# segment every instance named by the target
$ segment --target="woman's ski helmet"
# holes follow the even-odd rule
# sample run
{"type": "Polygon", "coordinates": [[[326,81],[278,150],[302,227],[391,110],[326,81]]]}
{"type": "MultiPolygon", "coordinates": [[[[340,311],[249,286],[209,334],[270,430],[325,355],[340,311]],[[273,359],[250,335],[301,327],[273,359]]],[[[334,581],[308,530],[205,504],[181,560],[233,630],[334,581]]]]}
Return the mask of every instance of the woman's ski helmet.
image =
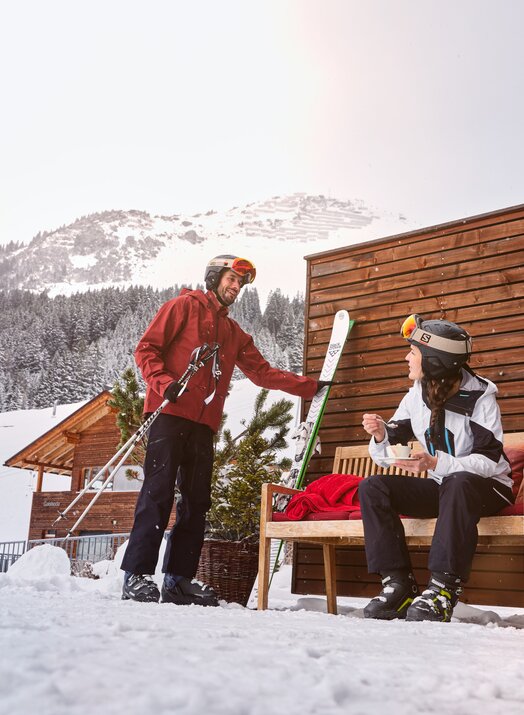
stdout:
{"type": "Polygon", "coordinates": [[[220,277],[223,271],[229,269],[233,271],[242,277],[242,287],[247,284],[255,281],[256,271],[254,264],[247,259],[232,255],[220,255],[211,259],[206,266],[205,275],[205,282],[207,290],[215,290],[220,282],[220,277]]]}
{"type": "Polygon", "coordinates": [[[423,320],[419,314],[413,314],[404,321],[401,328],[401,334],[409,343],[414,344],[419,348],[422,354],[422,369],[425,375],[434,378],[440,378],[456,374],[467,362],[471,354],[472,340],[469,334],[457,324],[444,320],[423,320]]]}

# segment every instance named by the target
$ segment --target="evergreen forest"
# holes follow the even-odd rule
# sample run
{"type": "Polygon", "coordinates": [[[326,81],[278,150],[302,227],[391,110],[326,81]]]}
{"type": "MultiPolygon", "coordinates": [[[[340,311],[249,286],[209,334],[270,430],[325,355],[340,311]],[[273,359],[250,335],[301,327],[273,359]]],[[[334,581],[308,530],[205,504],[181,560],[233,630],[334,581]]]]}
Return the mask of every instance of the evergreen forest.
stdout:
{"type": "MultiPolygon", "coordinates": [[[[126,288],[108,288],[65,296],[49,297],[46,292],[39,294],[21,290],[0,291],[0,411],[48,407],[55,403],[64,404],[91,398],[104,389],[112,387],[127,367],[135,367],[133,352],[142,334],[159,307],[179,293],[183,286],[162,290],[139,286],[126,288]]],[[[230,314],[254,339],[256,345],[269,362],[276,367],[301,372],[302,364],[304,321],[304,298],[299,295],[291,299],[278,289],[272,292],[262,312],[256,287],[244,290],[230,310],[230,314]]],[[[233,379],[243,378],[242,373],[236,369],[233,379]]]]}

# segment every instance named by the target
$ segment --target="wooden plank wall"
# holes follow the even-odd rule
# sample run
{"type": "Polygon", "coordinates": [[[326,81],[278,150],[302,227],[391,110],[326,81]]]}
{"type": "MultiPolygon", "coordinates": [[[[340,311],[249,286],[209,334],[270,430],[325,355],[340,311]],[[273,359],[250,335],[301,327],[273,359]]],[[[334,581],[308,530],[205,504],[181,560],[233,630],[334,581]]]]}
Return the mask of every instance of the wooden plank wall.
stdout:
{"type": "Polygon", "coordinates": [[[82,477],[82,472],[85,467],[104,466],[117,451],[120,438],[120,433],[116,423],[116,416],[112,411],[80,433],[80,440],[75,446],[72,475],[71,489],[76,492],[83,488],[82,477]]]}
{"type": "MultiPolygon", "coordinates": [[[[482,605],[492,605],[522,607],[524,588],[524,555],[521,547],[478,546],[473,562],[471,575],[461,597],[461,602],[482,605]]],[[[337,587],[339,596],[347,596],[371,598],[377,595],[381,588],[379,575],[367,574],[367,566],[363,547],[343,547],[337,549],[337,587]]],[[[324,594],[323,560],[321,547],[300,545],[300,548],[295,548],[295,565],[292,592],[302,594],[324,594]]],[[[415,577],[420,587],[425,587],[431,574],[427,571],[428,547],[415,547],[410,549],[410,553],[415,577]]]]}
{"type": "MultiPolygon", "coordinates": [[[[308,257],[306,314],[305,375],[319,375],[334,314],[340,309],[347,309],[356,322],[342,358],[320,432],[322,454],[312,459],[306,482],[331,472],[336,446],[368,442],[360,423],[363,412],[375,412],[388,419],[411,384],[407,377],[407,344],[398,334],[403,319],[415,311],[426,318],[443,318],[459,323],[473,335],[472,367],[498,385],[504,431],[524,431],[524,205],[490,214],[308,257]]],[[[522,605],[524,556],[521,547],[479,547],[464,600],[479,604],[522,605]]],[[[380,579],[367,573],[363,548],[345,547],[337,550],[338,594],[369,597],[376,595],[380,579]]],[[[292,589],[296,593],[323,593],[322,550],[301,545],[295,551],[292,589]]],[[[421,586],[427,582],[427,550],[418,549],[411,552],[421,586]]]]}
{"type": "MultiPolygon", "coordinates": [[[[65,509],[74,499],[77,493],[65,492],[34,492],[33,496],[31,518],[28,539],[38,539],[45,538],[46,531],[56,529],[56,538],[64,536],[87,506],[96,493],[92,492],[86,493],[66,516],[54,528],[53,523],[59,512],[65,509]]],[[[78,531],[73,535],[78,536],[82,532],[128,533],[132,527],[135,506],[138,492],[104,492],[88,513],[80,525],[78,531]]]]}

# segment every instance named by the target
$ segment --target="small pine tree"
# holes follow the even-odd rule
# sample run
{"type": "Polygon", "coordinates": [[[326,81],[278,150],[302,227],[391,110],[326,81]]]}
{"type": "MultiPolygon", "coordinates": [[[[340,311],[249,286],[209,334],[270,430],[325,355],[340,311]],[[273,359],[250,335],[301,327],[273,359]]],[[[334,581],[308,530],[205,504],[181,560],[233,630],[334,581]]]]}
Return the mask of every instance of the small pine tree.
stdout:
{"type": "MultiPolygon", "coordinates": [[[[109,406],[118,410],[116,422],[121,434],[121,440],[119,446],[123,445],[139,428],[142,422],[142,416],[144,401],[144,397],[140,395],[137,377],[133,368],[129,367],[122,374],[121,378],[122,384],[118,380],[115,384],[112,390],[112,399],[108,402],[109,406]]],[[[130,460],[135,464],[142,465],[145,457],[145,445],[139,442],[130,456],[130,460]]]]}
{"type": "Polygon", "coordinates": [[[285,448],[287,443],[285,438],[289,430],[287,426],[292,419],[292,402],[284,399],[274,403],[269,409],[263,410],[268,394],[268,390],[262,390],[257,397],[253,416],[248,424],[243,421],[244,430],[233,439],[230,430],[224,430],[222,437],[223,446],[216,450],[212,481],[212,505],[208,515],[207,536],[216,539],[237,541],[258,534],[261,489],[264,482],[280,483],[281,471],[290,467],[290,460],[285,458],[277,461],[276,450],[285,448]],[[269,436],[264,433],[275,430],[269,436]]]}

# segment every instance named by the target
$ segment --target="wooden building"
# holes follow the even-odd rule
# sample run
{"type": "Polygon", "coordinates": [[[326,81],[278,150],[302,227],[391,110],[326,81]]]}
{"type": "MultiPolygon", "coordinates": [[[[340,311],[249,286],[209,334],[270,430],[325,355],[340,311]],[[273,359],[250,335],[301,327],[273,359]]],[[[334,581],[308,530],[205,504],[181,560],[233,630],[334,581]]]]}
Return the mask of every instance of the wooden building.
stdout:
{"type": "MultiPolygon", "coordinates": [[[[305,373],[313,376],[320,371],[333,318],[337,310],[347,309],[355,323],[341,361],[321,429],[322,454],[312,460],[308,475],[309,481],[331,471],[336,446],[366,443],[368,438],[361,425],[363,412],[375,412],[389,419],[409,386],[405,358],[408,346],[398,333],[403,319],[412,313],[419,313],[425,318],[448,319],[466,328],[473,337],[472,368],[498,385],[504,432],[524,431],[524,204],[507,209],[313,255],[307,257],[305,373]]],[[[375,595],[379,578],[367,574],[363,549],[340,549],[338,555],[339,595],[375,595]]],[[[499,570],[501,582],[509,586],[519,579],[521,594],[524,589],[524,554],[508,548],[499,554],[478,552],[471,581],[481,587],[486,581],[486,571],[499,570]]],[[[322,553],[317,549],[300,547],[296,555],[293,582],[296,593],[322,593],[322,553]]],[[[426,562],[427,550],[413,559],[421,565],[426,562]]]]}
{"type": "MultiPolygon", "coordinates": [[[[104,391],[4,462],[6,466],[34,470],[38,473],[37,485],[33,497],[28,539],[36,539],[64,536],[96,494],[96,489],[90,489],[58,525],[53,526],[56,516],[72,502],[76,495],[111,458],[118,449],[120,434],[116,424],[115,411],[108,403],[112,393],[104,391]],[[71,475],[70,491],[42,491],[44,473],[71,475]]],[[[74,535],[82,535],[130,532],[132,526],[137,494],[141,484],[142,468],[128,463],[119,469],[112,482],[100,497],[80,525],[74,535]],[[129,478],[129,469],[133,471],[135,478],[129,478]]]]}

